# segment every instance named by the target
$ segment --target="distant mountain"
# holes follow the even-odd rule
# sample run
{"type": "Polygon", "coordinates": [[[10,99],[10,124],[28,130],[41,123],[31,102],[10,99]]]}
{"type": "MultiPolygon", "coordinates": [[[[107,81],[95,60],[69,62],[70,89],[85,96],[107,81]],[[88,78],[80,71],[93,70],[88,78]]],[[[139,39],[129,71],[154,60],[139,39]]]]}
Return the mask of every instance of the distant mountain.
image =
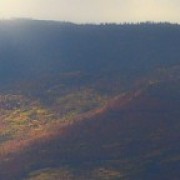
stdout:
{"type": "Polygon", "coordinates": [[[119,72],[124,73],[128,72],[129,75],[134,75],[148,71],[150,71],[156,67],[175,65],[179,63],[180,53],[178,49],[180,44],[180,26],[166,23],[154,24],[145,23],[139,24],[130,24],[118,25],[114,24],[100,25],[79,25],[68,23],[46,21],[28,20],[12,20],[8,21],[0,21],[0,73],[1,81],[23,79],[21,78],[31,79],[43,76],[49,74],[63,73],[81,71],[79,72],[94,74],[108,72],[119,72]]]}

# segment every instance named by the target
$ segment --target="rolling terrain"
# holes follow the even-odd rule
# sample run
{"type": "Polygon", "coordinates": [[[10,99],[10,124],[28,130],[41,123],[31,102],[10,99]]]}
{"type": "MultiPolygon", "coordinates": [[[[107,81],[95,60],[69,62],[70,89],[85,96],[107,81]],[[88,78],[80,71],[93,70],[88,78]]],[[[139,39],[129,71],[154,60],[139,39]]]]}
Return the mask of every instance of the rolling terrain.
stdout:
{"type": "Polygon", "coordinates": [[[180,115],[179,109],[180,101],[176,98],[180,96],[179,82],[171,82],[152,85],[143,90],[127,94],[117,98],[104,107],[86,117],[78,119],[70,125],[55,127],[59,130],[53,134],[41,139],[35,140],[15,154],[3,163],[0,174],[6,179],[17,178],[17,179],[26,177],[29,174],[28,178],[33,179],[43,178],[43,174],[49,175],[49,179],[55,179],[58,177],[61,179],[112,179],[116,178],[123,179],[178,179],[179,175],[179,153],[180,149],[179,138],[179,131],[180,125],[179,121],[180,115]]]}
{"type": "Polygon", "coordinates": [[[50,180],[63,179],[72,180],[87,179],[150,179],[180,179],[180,146],[179,142],[180,114],[179,110],[180,104],[180,26],[176,24],[163,23],[155,24],[151,23],[129,24],[120,25],[114,24],[104,24],[98,25],[88,24],[80,25],[69,23],[48,21],[26,20],[20,20],[0,21],[0,179],[5,180],[18,179],[42,180],[46,179],[50,180]]]}

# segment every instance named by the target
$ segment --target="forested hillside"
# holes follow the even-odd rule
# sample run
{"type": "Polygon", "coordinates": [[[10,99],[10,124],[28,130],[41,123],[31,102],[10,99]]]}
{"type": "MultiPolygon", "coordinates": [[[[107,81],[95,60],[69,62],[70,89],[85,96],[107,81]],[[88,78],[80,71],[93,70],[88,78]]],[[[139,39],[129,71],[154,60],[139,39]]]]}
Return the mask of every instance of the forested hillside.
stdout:
{"type": "Polygon", "coordinates": [[[76,24],[63,22],[17,19],[17,20],[0,21],[0,161],[0,179],[4,180],[13,179],[44,179],[46,176],[48,180],[65,179],[135,179],[179,179],[180,153],[180,146],[178,140],[180,135],[179,130],[180,80],[180,25],[176,24],[162,23],[114,24],[76,24]]]}
{"type": "Polygon", "coordinates": [[[1,80],[5,80],[5,77],[11,79],[24,78],[28,78],[32,79],[37,76],[45,76],[50,74],[75,72],[80,71],[81,73],[100,74],[104,72],[119,72],[124,73],[128,71],[129,74],[136,73],[136,74],[150,70],[156,67],[174,65],[179,62],[180,53],[178,50],[180,43],[180,25],[164,24],[153,24],[149,23],[116,25],[118,24],[90,25],[79,25],[68,23],[28,20],[13,20],[11,21],[1,21],[0,26],[0,34],[1,60],[0,64],[1,80]]]}

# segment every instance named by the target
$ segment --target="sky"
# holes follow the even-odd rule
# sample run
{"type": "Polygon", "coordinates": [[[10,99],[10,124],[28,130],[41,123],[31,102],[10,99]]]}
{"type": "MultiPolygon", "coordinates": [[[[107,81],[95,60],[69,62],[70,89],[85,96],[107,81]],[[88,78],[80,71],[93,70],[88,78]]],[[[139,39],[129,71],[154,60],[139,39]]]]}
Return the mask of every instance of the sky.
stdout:
{"type": "Polygon", "coordinates": [[[27,18],[40,19],[53,20],[68,21],[80,23],[90,23],[113,22],[119,23],[124,22],[132,22],[153,21],[157,22],[162,21],[166,21],[180,23],[180,0],[0,0],[0,19],[15,18],[27,18]]]}

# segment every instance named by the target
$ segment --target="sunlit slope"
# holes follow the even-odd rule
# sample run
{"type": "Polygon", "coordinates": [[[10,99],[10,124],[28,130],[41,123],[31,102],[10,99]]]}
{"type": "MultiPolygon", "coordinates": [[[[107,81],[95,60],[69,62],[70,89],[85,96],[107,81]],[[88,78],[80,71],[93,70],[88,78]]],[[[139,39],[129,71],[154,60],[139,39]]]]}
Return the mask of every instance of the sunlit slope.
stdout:
{"type": "Polygon", "coordinates": [[[83,178],[88,179],[95,179],[109,177],[109,178],[136,179],[177,179],[179,176],[179,167],[180,163],[179,154],[180,147],[179,140],[180,117],[179,108],[180,102],[179,98],[180,92],[179,81],[155,84],[147,88],[136,91],[117,98],[104,108],[84,118],[77,121],[71,125],[63,128],[63,132],[39,141],[36,141],[22,151],[15,153],[10,160],[1,164],[1,177],[9,178],[14,177],[21,178],[28,175],[32,171],[35,173],[30,176],[35,179],[44,175],[45,173],[47,177],[69,177],[73,179],[83,178]],[[14,166],[15,161],[19,164],[14,166]],[[43,171],[38,171],[43,169],[43,171]]]}

